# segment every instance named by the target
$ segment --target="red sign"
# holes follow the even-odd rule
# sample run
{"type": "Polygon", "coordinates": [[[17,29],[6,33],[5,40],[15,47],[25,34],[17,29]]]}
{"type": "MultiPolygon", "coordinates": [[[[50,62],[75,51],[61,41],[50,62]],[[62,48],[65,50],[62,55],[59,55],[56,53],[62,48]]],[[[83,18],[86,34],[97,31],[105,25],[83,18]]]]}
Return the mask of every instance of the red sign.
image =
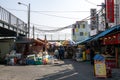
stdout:
{"type": "Polygon", "coordinates": [[[106,59],[106,63],[107,67],[114,68],[116,68],[116,60],[114,59],[106,59]]]}
{"type": "Polygon", "coordinates": [[[110,45],[115,44],[120,44],[120,33],[116,34],[114,34],[107,36],[104,37],[103,42],[104,45],[108,45],[112,44],[110,45]]]}
{"type": "Polygon", "coordinates": [[[106,2],[106,17],[108,22],[110,23],[114,23],[114,0],[105,0],[106,2]]]}

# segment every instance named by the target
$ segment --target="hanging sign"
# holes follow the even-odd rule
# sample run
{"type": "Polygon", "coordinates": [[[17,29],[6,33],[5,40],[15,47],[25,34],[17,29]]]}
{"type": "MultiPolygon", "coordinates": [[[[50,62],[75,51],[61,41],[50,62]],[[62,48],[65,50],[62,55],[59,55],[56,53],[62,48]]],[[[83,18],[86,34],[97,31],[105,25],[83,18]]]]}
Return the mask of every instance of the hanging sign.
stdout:
{"type": "Polygon", "coordinates": [[[106,36],[103,38],[103,44],[106,45],[107,45],[120,44],[120,33],[116,33],[118,34],[114,34],[106,36]]]}
{"type": "Polygon", "coordinates": [[[109,23],[114,23],[114,0],[106,0],[106,17],[109,23]]]}

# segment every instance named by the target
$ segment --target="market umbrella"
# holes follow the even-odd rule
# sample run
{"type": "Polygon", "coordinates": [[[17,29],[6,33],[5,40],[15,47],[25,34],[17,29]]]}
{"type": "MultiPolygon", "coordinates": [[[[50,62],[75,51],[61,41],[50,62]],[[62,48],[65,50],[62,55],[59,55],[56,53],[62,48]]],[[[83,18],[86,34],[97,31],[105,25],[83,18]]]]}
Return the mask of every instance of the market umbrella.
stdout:
{"type": "Polygon", "coordinates": [[[55,43],[51,43],[56,46],[59,46],[63,45],[59,42],[53,42],[55,43]]]}
{"type": "Polygon", "coordinates": [[[65,42],[64,40],[62,44],[65,46],[68,45],[74,45],[76,43],[74,41],[70,40],[65,40],[65,42]]]}

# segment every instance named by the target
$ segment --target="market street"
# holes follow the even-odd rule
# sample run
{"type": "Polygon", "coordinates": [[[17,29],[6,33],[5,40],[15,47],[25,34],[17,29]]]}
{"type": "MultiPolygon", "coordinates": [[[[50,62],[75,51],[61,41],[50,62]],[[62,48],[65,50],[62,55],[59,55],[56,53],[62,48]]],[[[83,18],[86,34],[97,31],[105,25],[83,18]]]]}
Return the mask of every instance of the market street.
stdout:
{"type": "Polygon", "coordinates": [[[112,78],[104,79],[99,79],[94,76],[93,70],[93,66],[88,62],[77,62],[72,60],[66,59],[68,60],[60,61],[59,60],[58,64],[54,64],[40,65],[35,65],[19,66],[8,66],[0,65],[0,80],[120,80],[120,69],[114,69],[112,72],[112,78]]]}

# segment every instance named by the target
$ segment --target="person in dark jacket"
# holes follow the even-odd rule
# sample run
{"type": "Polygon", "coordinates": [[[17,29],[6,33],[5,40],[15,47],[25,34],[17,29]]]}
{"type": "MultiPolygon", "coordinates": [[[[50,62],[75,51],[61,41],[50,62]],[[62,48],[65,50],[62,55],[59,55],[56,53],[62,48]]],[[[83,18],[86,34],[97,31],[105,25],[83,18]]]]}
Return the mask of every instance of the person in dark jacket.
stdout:
{"type": "Polygon", "coordinates": [[[93,60],[95,53],[93,46],[90,50],[90,57],[91,65],[94,65],[94,58],[93,60]]]}
{"type": "Polygon", "coordinates": [[[59,51],[59,55],[60,59],[64,59],[64,55],[65,51],[64,47],[60,46],[59,51]]]}

